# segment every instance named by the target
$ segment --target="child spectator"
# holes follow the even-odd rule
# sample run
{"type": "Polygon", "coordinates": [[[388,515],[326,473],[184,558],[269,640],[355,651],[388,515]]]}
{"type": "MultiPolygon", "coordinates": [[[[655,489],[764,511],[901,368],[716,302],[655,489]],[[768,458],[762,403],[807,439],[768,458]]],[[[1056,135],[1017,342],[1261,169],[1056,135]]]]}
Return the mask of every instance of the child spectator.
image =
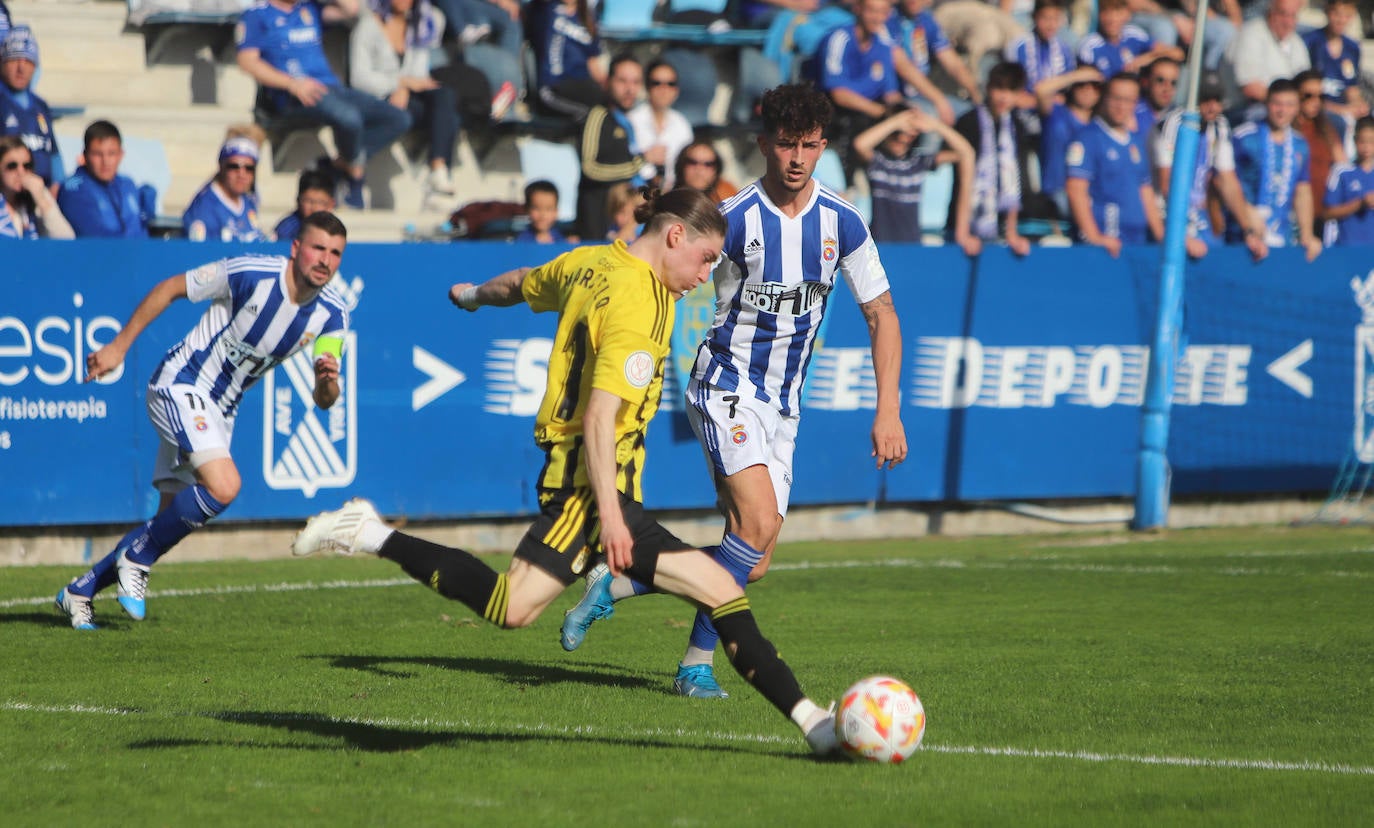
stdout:
{"type": "Polygon", "coordinates": [[[273,230],[277,241],[293,241],[299,233],[302,221],[311,214],[322,211],[333,212],[335,205],[332,178],[327,172],[316,169],[309,169],[302,172],[298,181],[297,209],[283,218],[273,230]]]}
{"type": "Polygon", "coordinates": [[[870,226],[873,237],[878,242],[920,242],[922,238],[921,207],[922,190],[925,178],[940,164],[958,164],[961,185],[958,193],[953,238],[969,256],[977,256],[982,250],[982,240],[970,233],[971,196],[975,159],[974,149],[959,133],[918,109],[906,109],[887,118],[856,136],[852,149],[865,164],[872,195],[872,218],[870,226]],[[946,148],[936,151],[918,146],[919,135],[932,131],[943,137],[946,148]]]}
{"type": "MultiPolygon", "coordinates": [[[[1269,248],[1289,246],[1293,231],[1293,214],[1297,214],[1297,235],[1310,262],[1320,254],[1322,243],[1313,233],[1314,203],[1310,187],[1310,152],[1307,142],[1293,127],[1299,105],[1297,85],[1289,79],[1278,79],[1270,84],[1266,104],[1266,119],[1261,122],[1247,122],[1233,131],[1233,145],[1237,172],[1247,203],[1252,204],[1266,244],[1269,248]]],[[[1261,232],[1255,228],[1228,227],[1228,241],[1237,241],[1242,230],[1246,233],[1261,232]]]]}
{"type": "Polygon", "coordinates": [[[607,195],[607,214],[610,218],[610,228],[606,237],[608,241],[621,241],[628,245],[638,237],[642,228],[640,223],[635,220],[635,211],[646,199],[640,189],[629,183],[619,183],[612,186],[607,195]]]}
{"type": "Polygon", "coordinates": [[[1009,43],[1005,51],[1006,61],[1020,64],[1027,73],[1027,90],[1033,92],[1045,81],[1072,71],[1076,65],[1072,51],[1058,36],[1067,19],[1066,0],[1036,0],[1032,14],[1032,30],[1009,43]]]}
{"type": "Polygon", "coordinates": [[[1366,245],[1374,243],[1374,118],[1366,116],[1359,119],[1355,127],[1356,160],[1354,164],[1339,164],[1333,167],[1326,187],[1324,216],[1328,219],[1328,245],[1366,245]]]}
{"type": "Polygon", "coordinates": [[[63,184],[58,195],[59,206],[79,238],[98,237],[147,238],[147,221],[153,208],[143,209],[142,189],[129,178],[117,172],[124,155],[121,134],[114,124],[105,120],[96,120],[88,126],[83,135],[83,163],[63,184]]]}
{"type": "Polygon", "coordinates": [[[1151,180],[1150,164],[1141,145],[1131,133],[1130,128],[1139,94],[1138,80],[1124,72],[1106,81],[1098,117],[1080,131],[1066,153],[1067,177],[1066,190],[1071,213],[1080,239],[1085,243],[1103,247],[1114,257],[1119,256],[1122,244],[1139,244],[1163,238],[1163,224],[1151,180]]]}
{"type": "Polygon", "coordinates": [[[678,156],[674,167],[676,184],[680,187],[689,187],[701,191],[718,204],[735,195],[739,190],[734,184],[722,178],[723,161],[712,144],[704,141],[696,141],[684,148],[678,156]]]}
{"type": "Polygon", "coordinates": [[[1184,56],[1182,50],[1172,45],[1157,45],[1142,28],[1128,23],[1131,13],[1127,0],[1103,0],[1099,5],[1098,32],[1085,37],[1079,45],[1078,56],[1079,65],[1094,65],[1107,81],[1121,72],[1137,73],[1145,65],[1160,57],[1170,57],[1181,63],[1184,56]]]}
{"type": "Polygon", "coordinates": [[[555,243],[559,244],[572,242],[577,240],[567,238],[557,226],[559,194],[557,187],[550,181],[541,179],[529,183],[524,190],[524,206],[529,219],[529,226],[514,239],[518,242],[532,242],[544,244],[555,243]]]}
{"type": "Polygon", "coordinates": [[[1327,111],[1350,121],[1369,114],[1369,107],[1360,90],[1361,52],[1359,44],[1344,33],[1357,14],[1355,0],[1328,0],[1325,7],[1328,25],[1305,34],[1303,39],[1307,49],[1311,68],[1320,74],[1327,111]]]}
{"type": "Polygon", "coordinates": [[[215,240],[249,242],[269,240],[259,225],[260,205],[255,190],[255,175],[259,149],[249,138],[229,138],[219,151],[219,171],[195,196],[183,215],[183,225],[187,238],[193,241],[215,240]]]}
{"type": "Polygon", "coordinates": [[[0,42],[0,135],[19,135],[34,154],[35,171],[55,195],[63,176],[63,167],[53,130],[53,120],[48,103],[30,88],[39,59],[38,45],[29,26],[20,25],[11,28],[0,42]]]}
{"type": "MultiPolygon", "coordinates": [[[[985,103],[964,115],[955,123],[955,129],[975,151],[975,162],[973,174],[971,232],[985,243],[1003,237],[1016,255],[1026,255],[1030,249],[1030,242],[1019,233],[1017,225],[1022,208],[1023,183],[1027,180],[1023,165],[1022,129],[1013,114],[1017,99],[1024,94],[1025,72],[1018,64],[1003,62],[990,69],[986,84],[985,103]]],[[[952,194],[946,228],[946,237],[954,238],[964,177],[956,174],[955,190],[952,194]]]]}
{"type": "Polygon", "coordinates": [[[35,239],[41,237],[64,239],[74,238],[74,232],[62,214],[51,192],[35,172],[33,154],[17,135],[0,136],[0,238],[35,239]]]}

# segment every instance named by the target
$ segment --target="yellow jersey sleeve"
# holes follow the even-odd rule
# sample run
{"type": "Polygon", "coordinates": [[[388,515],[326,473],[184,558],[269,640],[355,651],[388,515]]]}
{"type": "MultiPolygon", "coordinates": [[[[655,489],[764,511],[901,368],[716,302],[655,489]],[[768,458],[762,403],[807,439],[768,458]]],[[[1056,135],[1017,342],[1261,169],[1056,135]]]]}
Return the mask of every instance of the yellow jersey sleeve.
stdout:
{"type": "Polygon", "coordinates": [[[562,309],[564,288],[566,283],[565,275],[567,260],[574,251],[569,251],[549,262],[537,267],[526,273],[521,285],[522,294],[532,311],[539,312],[555,311],[562,309]]]}

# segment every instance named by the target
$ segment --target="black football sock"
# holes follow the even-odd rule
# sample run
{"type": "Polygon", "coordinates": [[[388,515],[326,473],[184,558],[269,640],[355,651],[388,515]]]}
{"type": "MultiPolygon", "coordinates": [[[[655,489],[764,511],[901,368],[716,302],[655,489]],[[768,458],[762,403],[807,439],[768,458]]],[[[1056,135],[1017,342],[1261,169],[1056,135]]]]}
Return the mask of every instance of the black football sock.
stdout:
{"type": "Polygon", "coordinates": [[[448,598],[462,603],[489,621],[499,626],[504,626],[509,600],[507,576],[496,572],[466,551],[444,546],[396,531],[391,534],[378,552],[379,556],[396,562],[412,577],[448,598]]]}
{"type": "Polygon", "coordinates": [[[761,634],[745,595],[712,610],[711,619],[719,635],[725,652],[735,670],[782,713],[787,717],[797,704],[805,698],[792,671],[780,657],[772,644],[761,634]]]}

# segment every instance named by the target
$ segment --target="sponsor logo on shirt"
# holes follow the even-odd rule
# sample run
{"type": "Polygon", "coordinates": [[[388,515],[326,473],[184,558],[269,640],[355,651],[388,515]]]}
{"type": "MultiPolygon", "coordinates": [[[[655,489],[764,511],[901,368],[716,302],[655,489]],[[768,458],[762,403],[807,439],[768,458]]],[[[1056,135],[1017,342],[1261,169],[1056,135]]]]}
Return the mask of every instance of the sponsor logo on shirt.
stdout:
{"type": "Polygon", "coordinates": [[[829,286],[819,282],[805,282],[793,285],[771,282],[765,283],[746,283],[743,290],[743,302],[759,311],[781,315],[801,316],[808,314],[822,304],[829,291],[829,286]]]}

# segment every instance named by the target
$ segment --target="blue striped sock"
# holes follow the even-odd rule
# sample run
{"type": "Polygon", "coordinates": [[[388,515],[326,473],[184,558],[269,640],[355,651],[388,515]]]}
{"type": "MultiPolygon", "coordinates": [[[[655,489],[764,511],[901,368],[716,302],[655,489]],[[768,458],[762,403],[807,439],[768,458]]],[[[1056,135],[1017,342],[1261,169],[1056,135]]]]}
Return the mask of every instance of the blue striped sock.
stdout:
{"type": "MultiPolygon", "coordinates": [[[[763,559],[763,553],[755,549],[733,533],[726,533],[720,546],[703,549],[709,554],[731,574],[737,584],[743,587],[747,584],[749,572],[763,559]]],[[[697,611],[689,641],[690,646],[709,652],[714,649],[718,641],[718,635],[707,612],[697,611]]]]}
{"type": "Polygon", "coordinates": [[[150,565],[173,548],[182,539],[222,512],[227,507],[220,503],[200,484],[186,488],[178,493],[167,508],[157,514],[147,525],[145,543],[132,545],[127,558],[136,563],[150,565]]]}
{"type": "Polygon", "coordinates": [[[115,582],[117,578],[115,563],[121,549],[133,547],[146,534],[150,521],[139,524],[128,532],[116,545],[114,549],[68,587],[71,593],[91,598],[97,593],[115,582]]]}

